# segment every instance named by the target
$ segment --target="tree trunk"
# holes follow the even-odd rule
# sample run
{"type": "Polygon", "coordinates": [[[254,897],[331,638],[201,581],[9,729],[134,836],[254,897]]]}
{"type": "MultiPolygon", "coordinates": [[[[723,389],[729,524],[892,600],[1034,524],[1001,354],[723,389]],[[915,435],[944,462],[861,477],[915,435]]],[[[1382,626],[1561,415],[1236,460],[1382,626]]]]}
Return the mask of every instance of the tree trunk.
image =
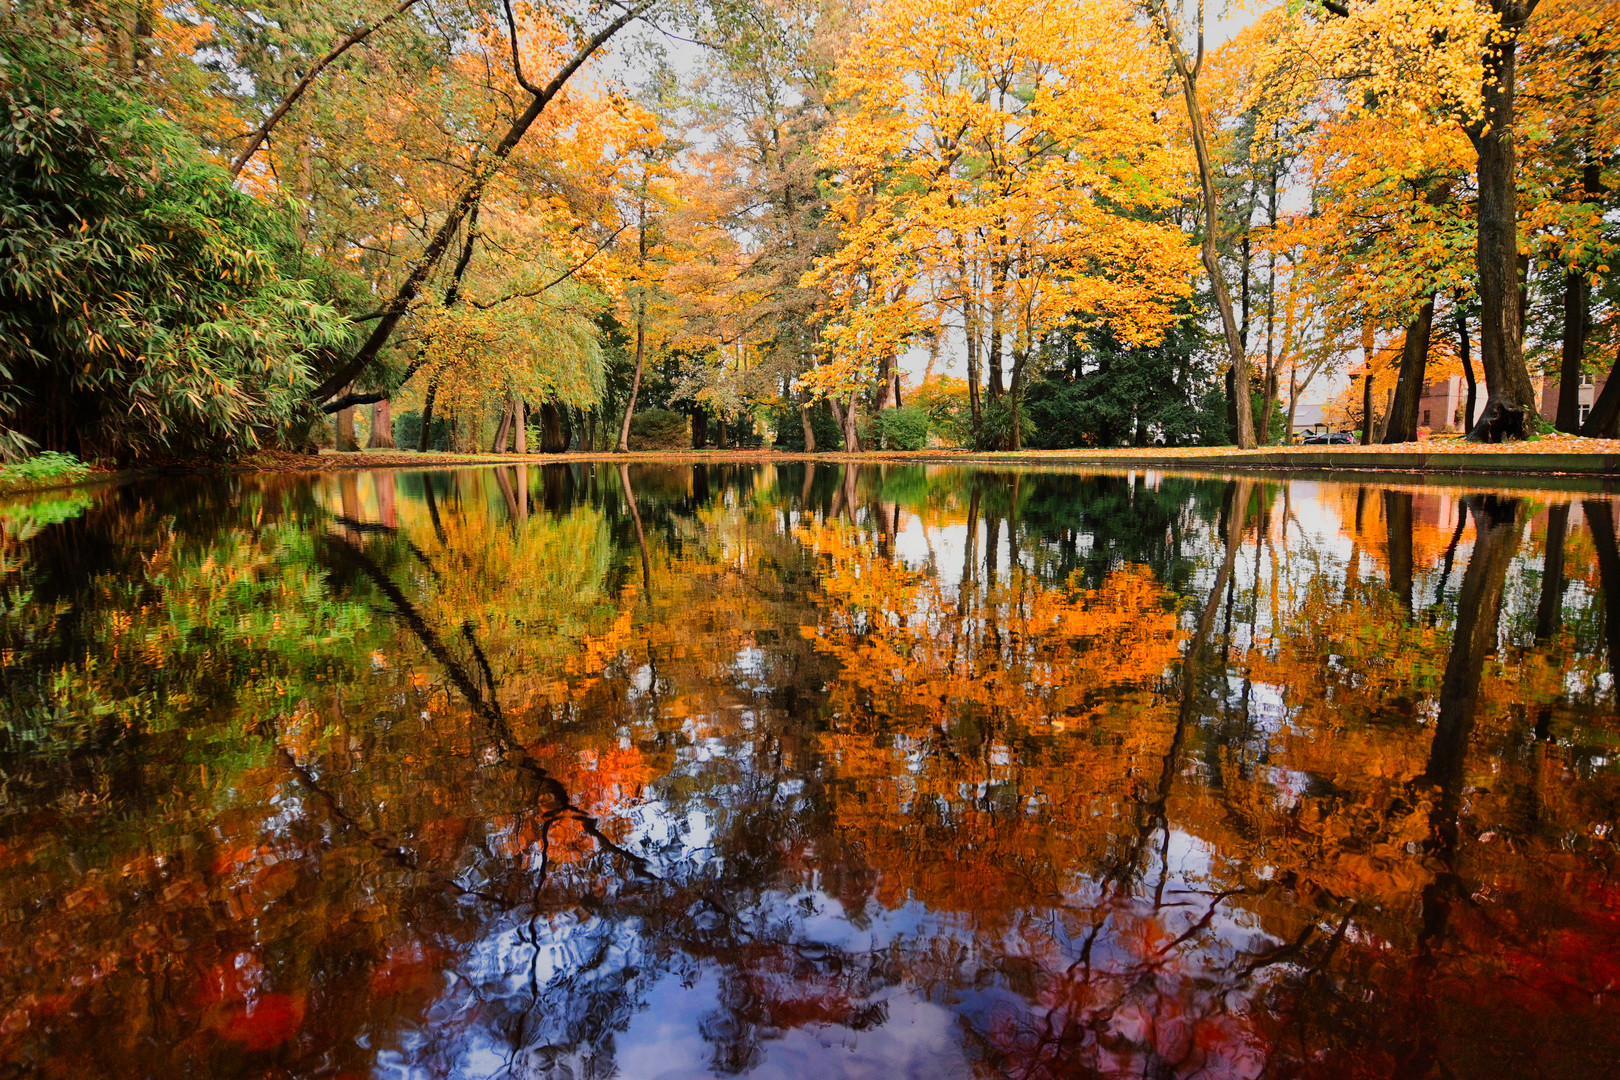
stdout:
{"type": "Polygon", "coordinates": [[[514,400],[514,417],[513,421],[514,431],[515,453],[524,454],[528,453],[526,426],[526,409],[524,400],[517,396],[514,400]]]}
{"type": "Polygon", "coordinates": [[[717,418],[717,448],[722,449],[730,449],[729,440],[729,434],[727,422],[725,417],[722,415],[717,418]]]}
{"type": "MultiPolygon", "coordinates": [[[[980,355],[981,343],[975,306],[968,299],[964,299],[964,330],[966,342],[968,382],[971,430],[976,434],[980,430],[982,411],[980,380],[980,355]]],[[[963,296],[967,297],[967,280],[965,270],[962,276],[963,296]]]]}
{"type": "Polygon", "coordinates": [[[895,401],[895,390],[894,386],[896,374],[894,357],[886,354],[879,361],[879,377],[881,385],[877,407],[879,412],[897,407],[895,401]]]}
{"type": "Polygon", "coordinates": [[[708,421],[706,411],[700,407],[694,407],[691,411],[691,432],[693,449],[706,449],[708,440],[708,421]]]}
{"type": "Polygon", "coordinates": [[[998,402],[1004,392],[1003,370],[1002,363],[1004,335],[1002,293],[1005,287],[1005,271],[1002,260],[993,260],[991,288],[990,331],[989,351],[987,360],[989,381],[988,391],[990,402],[998,402]]]}
{"type": "MultiPolygon", "coordinates": [[[[364,41],[379,28],[391,22],[418,0],[400,0],[396,7],[375,24],[363,25],[345,37],[315,63],[283,98],[277,107],[261,126],[248,136],[247,144],[227,169],[233,176],[238,176],[247,162],[266,141],[271,131],[321,73],[351,47],[364,41]]],[[[137,41],[140,36],[140,28],[146,6],[143,2],[138,8],[137,23],[137,41]]]]}
{"type": "Polygon", "coordinates": [[[1477,401],[1477,382],[1472,360],[1471,347],[1466,311],[1459,305],[1456,310],[1456,316],[1460,353],[1467,388],[1463,422],[1460,426],[1460,430],[1467,431],[1473,426],[1477,401]]]}
{"type": "Polygon", "coordinates": [[[859,453],[861,448],[858,432],[858,421],[859,415],[857,402],[852,399],[849,403],[843,418],[844,450],[848,453],[859,453]]]}
{"type": "MultiPolygon", "coordinates": [[[[623,419],[617,449],[619,453],[628,452],[628,439],[644,367],[645,329],[646,313],[645,281],[638,281],[637,290],[636,333],[636,359],[630,392],[623,419]]],[[[647,176],[643,170],[643,188],[640,200],[638,232],[638,270],[644,270],[647,257],[647,176]]]]}
{"type": "Polygon", "coordinates": [[[799,407],[799,413],[804,436],[805,448],[806,453],[817,453],[817,447],[812,423],[810,407],[802,403],[799,407]]]}
{"type": "Polygon", "coordinates": [[[1374,438],[1374,377],[1370,370],[1363,376],[1363,402],[1362,409],[1363,415],[1361,441],[1361,445],[1365,446],[1372,445],[1374,438]]]}
{"type": "Polygon", "coordinates": [[[426,452],[430,447],[430,435],[436,398],[439,387],[440,375],[436,372],[428,387],[422,417],[421,429],[418,440],[418,452],[426,452]]]}
{"type": "Polygon", "coordinates": [[[566,448],[558,406],[554,402],[546,401],[540,405],[541,451],[548,454],[560,453],[566,448]]]}
{"type": "Polygon", "coordinates": [[[1576,433],[1580,430],[1579,395],[1582,381],[1585,344],[1589,326],[1589,284],[1586,274],[1579,270],[1567,270],[1565,276],[1564,299],[1564,321],[1562,341],[1559,396],[1555,424],[1558,430],[1568,433],[1576,433]]]}
{"type": "Polygon", "coordinates": [[[1620,355],[1616,360],[1588,416],[1587,422],[1580,428],[1580,434],[1586,437],[1613,438],[1620,434],[1620,355]]]}
{"type": "Polygon", "coordinates": [[[1423,303],[1406,328],[1400,368],[1383,439],[1383,443],[1396,444],[1416,441],[1421,399],[1424,391],[1427,359],[1431,337],[1435,300],[1431,294],[1423,303]]]}
{"type": "MultiPolygon", "coordinates": [[[[1202,61],[1202,49],[1196,63],[1190,63],[1181,46],[1179,29],[1163,0],[1154,0],[1150,9],[1180,79],[1202,188],[1204,217],[1202,255],[1221,317],[1230,364],[1231,400],[1234,408],[1236,441],[1239,448],[1247,449],[1256,446],[1249,389],[1248,364],[1229,289],[1220,266],[1217,245],[1220,210],[1197,85],[1198,67],[1202,61]]],[[[1202,10],[1199,6],[1199,41],[1203,41],[1202,10]]]]}
{"type": "Polygon", "coordinates": [[[1527,435],[1537,407],[1523,351],[1523,318],[1519,290],[1520,261],[1517,229],[1516,154],[1514,141],[1517,33],[1538,0],[1492,0],[1491,8],[1502,16],[1502,32],[1485,54],[1482,125],[1468,131],[1477,152],[1477,230],[1476,269],[1481,307],[1481,359],[1487,391],[1486,409],[1469,437],[1487,441],[1527,435]]]}
{"type": "Polygon", "coordinates": [[[367,445],[367,449],[392,449],[396,448],[392,427],[391,404],[387,398],[375,403],[371,406],[371,432],[367,445]]]}
{"type": "MultiPolygon", "coordinates": [[[[336,432],[336,449],[340,452],[352,452],[358,449],[355,427],[354,410],[352,406],[337,411],[335,424],[336,432]]],[[[343,392],[346,394],[352,391],[352,387],[346,387],[343,392]]]]}
{"type": "Polygon", "coordinates": [[[502,453],[506,452],[513,415],[513,398],[508,394],[503,410],[491,447],[491,453],[502,453]]]}

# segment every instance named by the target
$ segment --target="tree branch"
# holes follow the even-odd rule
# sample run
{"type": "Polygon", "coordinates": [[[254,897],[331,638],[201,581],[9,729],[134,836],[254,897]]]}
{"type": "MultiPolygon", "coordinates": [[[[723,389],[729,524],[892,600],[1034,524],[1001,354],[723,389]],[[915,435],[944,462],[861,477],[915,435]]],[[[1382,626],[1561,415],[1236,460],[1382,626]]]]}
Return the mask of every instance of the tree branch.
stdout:
{"type": "Polygon", "coordinates": [[[325,379],[313,392],[316,399],[327,398],[349,383],[372,364],[443,255],[457,229],[480,197],[500,166],[550,102],[584,63],[619,31],[654,5],[658,0],[640,0],[588,39],[515,121],[467,186],[419,257],[415,267],[400,286],[372,333],[353,357],[325,379]]]}
{"type": "Polygon", "coordinates": [[[542,295],[553,287],[572,276],[587,265],[629,226],[627,222],[621,226],[601,244],[596,247],[585,259],[569,268],[538,289],[511,294],[487,302],[469,301],[472,306],[480,310],[485,310],[516,299],[529,298],[542,295]]]}
{"type": "Polygon", "coordinates": [[[319,75],[351,47],[364,41],[377,30],[391,22],[415,4],[418,0],[401,0],[391,12],[375,24],[360,27],[352,32],[316,62],[284,98],[268,119],[249,136],[246,146],[228,168],[232,176],[238,176],[245,165],[265,142],[273,128],[286,114],[319,75]]]}

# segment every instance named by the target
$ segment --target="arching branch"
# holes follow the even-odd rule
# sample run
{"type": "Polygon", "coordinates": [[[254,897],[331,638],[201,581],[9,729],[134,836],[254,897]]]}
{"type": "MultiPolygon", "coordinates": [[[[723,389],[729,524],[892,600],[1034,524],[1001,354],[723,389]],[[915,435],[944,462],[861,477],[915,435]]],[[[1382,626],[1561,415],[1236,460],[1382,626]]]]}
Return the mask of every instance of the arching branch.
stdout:
{"type": "Polygon", "coordinates": [[[658,0],[639,0],[588,39],[546,86],[536,93],[523,113],[515,119],[502,139],[482,162],[474,179],[468,184],[422,252],[410,274],[401,283],[374,330],[353,357],[324,380],[315,390],[315,398],[326,398],[351,382],[371,365],[441,259],[458,229],[503,163],[551,101],[585,62],[629,23],[651,8],[658,0]]]}
{"type": "Polygon", "coordinates": [[[246,146],[228,167],[231,176],[238,176],[245,165],[265,142],[271,131],[321,73],[353,46],[364,41],[377,30],[391,22],[415,4],[418,0],[401,0],[393,10],[375,24],[361,26],[343,39],[327,53],[321,57],[288,93],[264,123],[249,136],[246,146]]]}

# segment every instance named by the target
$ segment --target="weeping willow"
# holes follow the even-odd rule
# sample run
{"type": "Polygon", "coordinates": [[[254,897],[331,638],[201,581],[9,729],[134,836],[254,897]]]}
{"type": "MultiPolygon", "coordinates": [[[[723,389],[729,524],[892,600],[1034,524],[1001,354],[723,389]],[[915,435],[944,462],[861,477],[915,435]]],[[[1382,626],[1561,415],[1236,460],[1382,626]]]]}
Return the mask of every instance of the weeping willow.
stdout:
{"type": "Polygon", "coordinates": [[[418,400],[433,388],[436,415],[474,422],[498,413],[512,397],[536,405],[545,404],[590,409],[602,402],[606,387],[605,364],[599,329],[593,317],[599,299],[587,287],[563,285],[533,297],[525,296],[481,306],[476,302],[421,311],[416,339],[423,361],[412,387],[418,400]]]}

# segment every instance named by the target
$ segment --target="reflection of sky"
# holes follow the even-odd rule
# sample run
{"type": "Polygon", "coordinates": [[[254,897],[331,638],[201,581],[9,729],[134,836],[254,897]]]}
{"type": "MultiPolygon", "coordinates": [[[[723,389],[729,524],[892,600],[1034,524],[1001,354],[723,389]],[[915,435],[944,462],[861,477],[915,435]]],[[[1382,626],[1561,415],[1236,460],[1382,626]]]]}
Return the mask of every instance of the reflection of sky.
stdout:
{"type": "MultiPolygon", "coordinates": [[[[1154,917],[1166,942],[1159,951],[1182,978],[1214,981],[1232,957],[1266,952],[1279,942],[1256,928],[1253,917],[1227,900],[1212,900],[1216,855],[1207,842],[1172,826],[1142,869],[1143,890],[1121,896],[1097,879],[1080,877],[1062,900],[1071,911],[1090,911],[1102,923],[1099,935],[1068,935],[1049,911],[1016,912],[998,938],[987,941],[970,916],[936,914],[914,899],[889,910],[870,900],[855,912],[818,888],[766,891],[732,916],[742,925],[733,934],[791,962],[751,969],[658,943],[637,919],[567,913],[546,917],[498,916],[458,964],[421,1024],[395,1031],[375,1058],[379,1078],[615,1075],[626,1080],[686,1080],[717,1075],[717,1047],[744,1046],[744,1056],[725,1071],[758,1078],[827,1077],[965,1077],[973,1074],[972,1039],[1028,1020],[1030,1003],[993,974],[1008,960],[1044,967],[1049,978],[1061,978],[1084,951],[1107,1007],[1101,1021],[1128,1041],[1150,1040],[1155,995],[1137,998],[1156,978],[1144,978],[1137,920],[1154,917]],[[862,978],[896,956],[910,956],[913,970],[936,966],[934,981],[862,978]],[[816,1012],[818,999],[848,994],[854,1014],[869,1019],[853,1026],[816,1012]],[[767,1026],[776,1012],[745,1007],[752,994],[791,1014],[799,1001],[802,1022],[779,1028],[767,1026]]],[[[710,825],[701,813],[680,814],[654,800],[632,814],[652,847],[671,834],[683,835],[686,857],[663,864],[670,874],[702,872],[710,825]]],[[[1238,1046],[1225,1055],[1228,1076],[1252,1075],[1254,1058],[1238,1046]]],[[[700,931],[720,931],[727,919],[705,910],[692,923],[700,931]]],[[[1234,1003],[1219,994],[1209,1007],[1224,1011],[1234,1003]]]]}

